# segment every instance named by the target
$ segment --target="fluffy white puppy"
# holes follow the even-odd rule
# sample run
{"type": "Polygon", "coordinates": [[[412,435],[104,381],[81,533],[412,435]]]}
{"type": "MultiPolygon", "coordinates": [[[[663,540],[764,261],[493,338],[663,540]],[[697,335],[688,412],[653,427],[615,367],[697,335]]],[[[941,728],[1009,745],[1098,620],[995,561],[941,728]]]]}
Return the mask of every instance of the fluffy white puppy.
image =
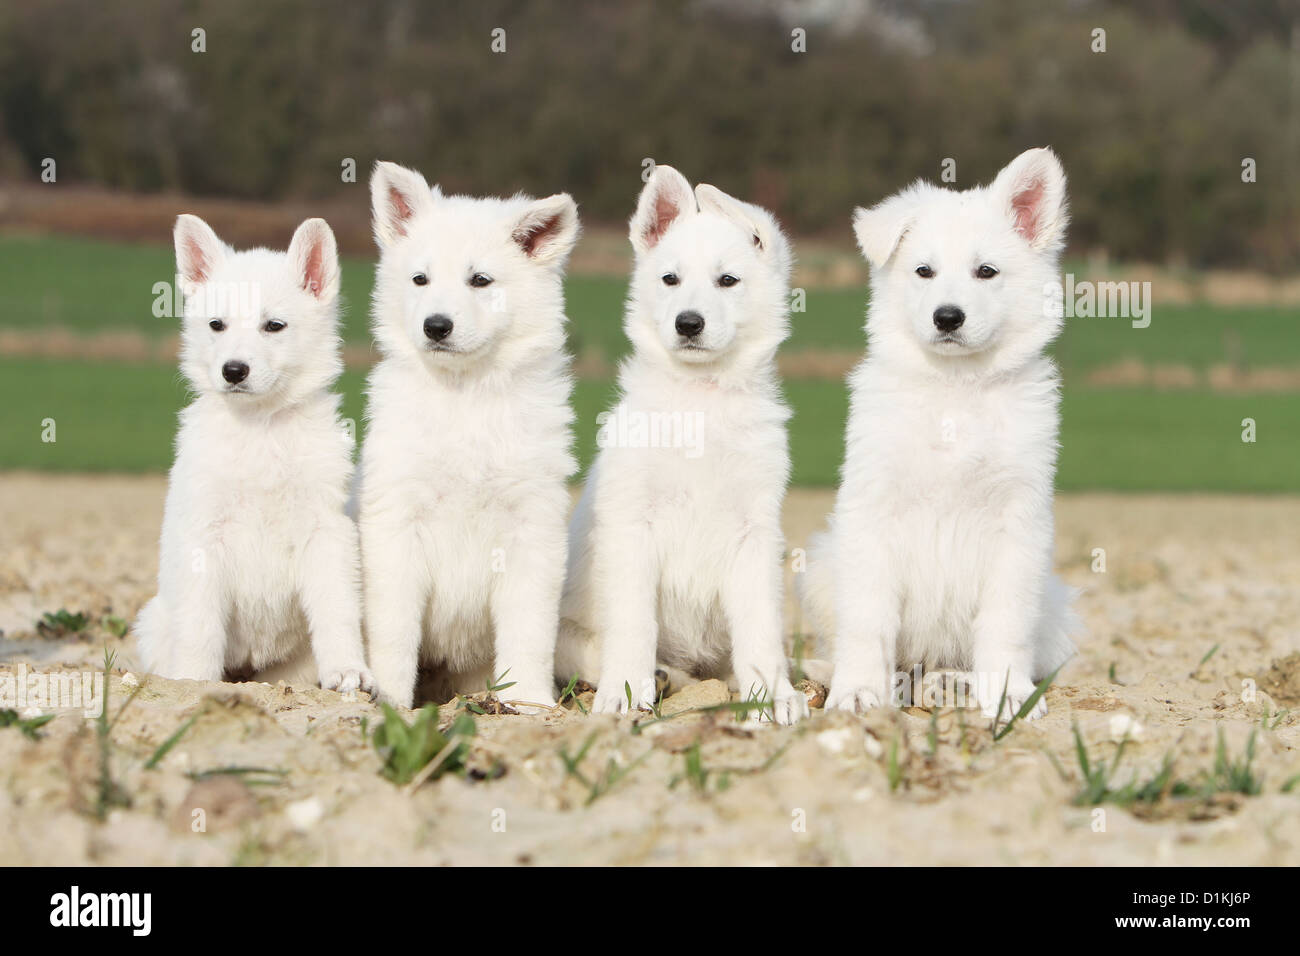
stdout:
{"type": "Polygon", "coordinates": [[[373,330],[383,356],[369,377],[368,427],[361,462],[359,506],[368,649],[380,694],[397,705],[412,705],[420,662],[450,674],[477,673],[487,666],[513,684],[502,697],[542,705],[554,705],[553,660],[566,555],[567,478],[573,473],[569,360],[565,350],[563,267],[579,233],[576,205],[565,193],[538,200],[445,196],[415,171],[379,162],[371,179],[374,231],[380,249],[373,303],[373,330]]]}
{"type": "Polygon", "coordinates": [[[659,165],[644,187],[629,229],[636,259],[624,324],[634,350],[620,370],[621,401],[599,420],[601,446],[571,525],[569,566],[556,675],[563,681],[576,673],[597,683],[596,712],[622,712],[654,705],[656,662],[703,676],[734,674],[743,698],[765,700],[767,716],[788,723],[807,713],[806,699],[789,682],[782,638],[782,502],[789,472],[786,431],[789,412],[780,395],[774,354],[788,333],[789,246],[772,215],[706,184],[693,189],[676,169],[659,165]]]}
{"type": "MultiPolygon", "coordinates": [[[[802,590],[805,612],[818,635],[834,639],[834,676],[827,706],[858,710],[890,701],[898,666],[974,670],[976,697],[991,716],[1005,688],[1008,712],[1018,711],[1040,679],[1057,669],[1071,653],[1069,591],[1053,574],[1053,485],[1057,453],[1059,376],[1044,349],[1059,332],[1062,320],[1058,259],[1067,225],[1065,174],[1050,149],[1032,149],[1015,158],[989,186],[958,192],[919,182],[870,209],[857,209],[853,222],[860,247],[872,267],[867,357],[850,376],[851,403],[842,480],[827,535],[814,541],[802,590]]],[[[1046,713],[1041,698],[1030,717],[1046,713]]]]}
{"type": "Polygon", "coordinates": [[[174,230],[178,275],[185,293],[181,370],[197,397],[181,414],[160,542],[159,593],[143,608],[134,627],[144,668],[167,678],[219,680],[228,673],[262,669],[300,654],[309,636],[322,687],[344,691],[373,687],[364,663],[360,624],[357,530],[344,509],[352,468],[352,440],[338,418],[339,396],[330,390],[341,369],[337,324],[339,272],[334,235],[323,219],[307,219],[296,231],[286,254],[263,249],[237,252],[225,245],[202,219],[182,214],[174,230]]]}

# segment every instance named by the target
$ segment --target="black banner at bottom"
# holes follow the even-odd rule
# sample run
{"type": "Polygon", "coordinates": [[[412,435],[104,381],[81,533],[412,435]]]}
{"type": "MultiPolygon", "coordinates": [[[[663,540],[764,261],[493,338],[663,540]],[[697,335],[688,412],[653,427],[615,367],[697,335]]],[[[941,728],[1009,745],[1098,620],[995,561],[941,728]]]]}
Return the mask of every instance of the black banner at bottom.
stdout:
{"type": "Polygon", "coordinates": [[[375,934],[408,932],[421,924],[459,926],[491,946],[496,920],[516,927],[528,919],[548,937],[528,945],[550,945],[568,936],[567,948],[601,930],[632,944],[648,921],[675,921],[686,908],[696,921],[714,914],[720,930],[737,930],[737,901],[762,913],[761,938],[776,930],[798,935],[852,919],[963,936],[1030,943],[1040,931],[1073,942],[1131,937],[1184,941],[1193,934],[1227,945],[1260,928],[1273,938],[1290,935],[1294,892],[1278,873],[1262,869],[956,869],[939,872],[921,869],[758,871],[725,873],[675,868],[669,876],[650,872],[621,878],[584,872],[544,874],[526,868],[460,873],[451,870],[395,871],[348,869],[6,869],[6,943],[12,946],[29,937],[78,937],[78,942],[186,941],[236,930],[242,943],[283,938],[287,930],[297,942],[379,942],[375,934]]]}

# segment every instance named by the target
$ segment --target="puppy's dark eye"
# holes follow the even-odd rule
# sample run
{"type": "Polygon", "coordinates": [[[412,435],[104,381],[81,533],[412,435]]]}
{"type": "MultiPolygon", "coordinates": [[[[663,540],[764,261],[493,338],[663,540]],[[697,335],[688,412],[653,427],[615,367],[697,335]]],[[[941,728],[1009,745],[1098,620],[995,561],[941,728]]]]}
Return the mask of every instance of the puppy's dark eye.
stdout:
{"type": "Polygon", "coordinates": [[[680,280],[676,274],[670,273],[662,275],[662,282],[668,286],[674,286],[678,285],[680,280]]]}
{"type": "Polygon", "coordinates": [[[976,276],[981,279],[990,279],[999,274],[999,270],[988,264],[982,264],[976,271],[976,276]]]}
{"type": "Polygon", "coordinates": [[[223,331],[225,328],[225,324],[223,320],[217,319],[213,319],[208,323],[210,328],[214,331],[219,332],[223,331]]]}
{"type": "Polygon", "coordinates": [[[287,323],[281,320],[275,319],[270,319],[264,324],[263,329],[264,331],[272,333],[280,332],[287,327],[287,323]]]}
{"type": "Polygon", "coordinates": [[[730,274],[722,274],[717,281],[719,286],[728,288],[734,286],[740,281],[738,277],[730,274]]]}
{"type": "Polygon", "coordinates": [[[418,286],[424,286],[428,284],[428,276],[422,273],[417,273],[412,278],[413,283],[418,286]]]}
{"type": "Polygon", "coordinates": [[[482,273],[475,273],[469,280],[469,286],[476,288],[483,288],[493,283],[493,278],[482,273]]]}
{"type": "Polygon", "coordinates": [[[923,278],[932,278],[935,274],[934,270],[929,266],[924,264],[917,267],[915,271],[917,275],[923,278]]]}

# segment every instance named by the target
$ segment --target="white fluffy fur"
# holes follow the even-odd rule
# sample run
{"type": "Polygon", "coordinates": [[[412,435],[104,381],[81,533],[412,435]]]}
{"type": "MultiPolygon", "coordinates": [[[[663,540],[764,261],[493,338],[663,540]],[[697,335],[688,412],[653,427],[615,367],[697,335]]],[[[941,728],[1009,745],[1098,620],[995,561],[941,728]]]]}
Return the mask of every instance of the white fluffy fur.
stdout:
{"type": "Polygon", "coordinates": [[[657,413],[704,426],[691,447],[626,447],[603,443],[571,523],[569,576],[566,584],[556,671],[562,682],[575,673],[597,681],[596,712],[626,712],[630,687],[633,707],[648,708],[654,703],[656,662],[704,676],[734,673],[743,697],[759,694],[774,703],[775,719],[788,723],[807,713],[806,699],[790,686],[782,640],[782,558],[781,506],[789,471],[786,430],[789,411],[781,399],[774,361],[777,347],[788,334],[789,247],[772,215],[703,184],[694,191],[675,169],[659,165],[643,189],[630,229],[636,258],[624,325],[634,351],[620,369],[621,402],[612,415],[657,413]],[[706,319],[697,349],[688,349],[675,327],[677,315],[693,309],[706,319]],[[741,280],[728,288],[718,284],[724,273],[741,280]],[[661,278],[671,272],[680,282],[668,287],[661,278]]]}
{"type": "Polygon", "coordinates": [[[503,697],[545,705],[555,703],[552,667],[566,554],[567,479],[572,473],[569,359],[565,351],[563,267],[579,231],[576,207],[571,197],[490,199],[443,195],[417,172],[380,162],[371,177],[374,229],[380,251],[373,306],[374,333],[383,355],[369,378],[368,428],[360,469],[359,511],[369,656],[381,696],[400,705],[412,705],[420,661],[450,675],[491,670],[515,683],[503,697]],[[449,317],[455,325],[440,351],[424,331],[425,319],[435,314],[449,317]],[[492,283],[477,289],[470,281],[478,273],[492,283]]]}
{"type": "MultiPolygon", "coordinates": [[[[1062,319],[1045,291],[1058,279],[1058,260],[1067,222],[1064,172],[1050,149],[1033,149],[1016,158],[990,186],[957,193],[920,182],[868,210],[858,209],[853,220],[860,246],[872,266],[872,294],[867,322],[870,353],[850,376],[851,404],[842,481],[828,533],[813,540],[808,573],[800,583],[805,611],[816,633],[834,641],[834,676],[827,706],[858,710],[888,702],[896,665],[974,670],[980,703],[991,715],[1006,683],[1008,709],[1017,711],[1039,681],[1071,655],[1069,591],[1053,574],[1053,484],[1057,451],[1059,377],[1043,350],[1058,333],[1062,319]],[[940,342],[932,313],[942,305],[959,306],[966,315],[957,342],[940,342]],[[1000,271],[991,279],[975,275],[984,263],[1000,271]],[[934,270],[932,279],[916,274],[922,264],[934,270]]],[[[1031,717],[1047,710],[1040,699],[1031,717]]]]}
{"type": "Polygon", "coordinates": [[[339,397],[330,390],[341,369],[337,323],[338,267],[334,236],[323,219],[309,219],[297,229],[287,254],[267,250],[233,251],[199,218],[183,214],[175,226],[178,273],[186,291],[181,369],[197,397],[181,414],[161,536],[158,594],[141,611],[135,629],[144,668],[170,678],[220,680],[229,671],[259,670],[302,653],[308,634],[322,686],[343,691],[372,687],[364,662],[360,626],[358,548],[355,526],[344,510],[351,470],[351,442],[338,418],[339,397]],[[248,377],[234,387],[223,378],[222,367],[231,360],[248,364],[248,377]],[[287,323],[281,331],[267,331],[268,319],[287,323]],[[225,323],[221,332],[209,327],[214,318],[225,323]]]}

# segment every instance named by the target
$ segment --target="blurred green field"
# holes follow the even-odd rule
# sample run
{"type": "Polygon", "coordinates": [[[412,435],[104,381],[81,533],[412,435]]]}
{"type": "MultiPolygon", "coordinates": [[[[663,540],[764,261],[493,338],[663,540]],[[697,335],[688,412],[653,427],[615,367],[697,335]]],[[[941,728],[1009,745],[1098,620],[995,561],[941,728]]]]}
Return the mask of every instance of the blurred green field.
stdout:
{"type": "MultiPolygon", "coordinates": [[[[1157,301],[1151,328],[1134,330],[1125,319],[1070,320],[1056,350],[1066,379],[1059,485],[1062,489],[1300,491],[1300,393],[1223,394],[1211,391],[1088,387],[1083,381],[1090,370],[1133,357],[1151,365],[1184,365],[1200,372],[1231,357],[1244,366],[1300,364],[1294,311],[1260,308],[1218,309],[1202,306],[1161,306],[1157,301]],[[1242,418],[1257,421],[1257,442],[1243,443],[1240,437],[1242,418]]],[[[0,468],[143,471],[168,467],[177,411],[185,401],[185,389],[171,365],[0,356],[0,468]],[[57,442],[41,442],[41,422],[48,417],[57,422],[57,442]]],[[[152,317],[153,284],[170,280],[173,266],[170,247],[122,245],[84,239],[0,236],[0,329],[35,332],[56,327],[83,334],[130,329],[153,338],[173,333],[174,321],[152,317]]],[[[785,389],[796,414],[790,429],[795,483],[832,486],[837,480],[847,399],[841,381],[804,379],[787,381],[785,389]]],[[[625,282],[613,277],[573,276],[566,282],[572,352],[605,355],[611,366],[625,348],[621,322],[625,282]]],[[[807,312],[795,315],[787,353],[813,349],[841,352],[861,351],[865,290],[808,290],[807,312]]],[[[354,342],[368,342],[367,313],[372,262],[344,260],[345,338],[354,342]]],[[[577,389],[578,446],[584,466],[594,451],[595,417],[613,395],[610,381],[581,381],[577,389]]],[[[347,416],[362,420],[364,371],[348,370],[341,382],[347,416]]]]}
{"type": "MultiPolygon", "coordinates": [[[[1066,389],[1064,405],[1063,442],[1058,488],[1081,489],[1284,492],[1300,490],[1300,395],[1222,395],[1126,389],[1066,389]],[[1255,444],[1240,441],[1242,418],[1255,418],[1258,434],[1255,444]]],[[[185,389],[175,370],[167,365],[0,358],[0,464],[5,468],[93,471],[155,471],[169,467],[177,412],[185,400],[185,389]],[[41,442],[42,420],[55,419],[57,442],[41,442]]],[[[847,398],[843,385],[834,381],[794,380],[784,386],[795,413],[790,432],[795,484],[832,485],[837,482],[847,398]]],[[[581,381],[576,388],[577,445],[584,467],[595,451],[596,416],[613,396],[613,383],[581,381]]],[[[345,415],[362,421],[364,371],[348,370],[339,384],[345,396],[345,415]]]]}

